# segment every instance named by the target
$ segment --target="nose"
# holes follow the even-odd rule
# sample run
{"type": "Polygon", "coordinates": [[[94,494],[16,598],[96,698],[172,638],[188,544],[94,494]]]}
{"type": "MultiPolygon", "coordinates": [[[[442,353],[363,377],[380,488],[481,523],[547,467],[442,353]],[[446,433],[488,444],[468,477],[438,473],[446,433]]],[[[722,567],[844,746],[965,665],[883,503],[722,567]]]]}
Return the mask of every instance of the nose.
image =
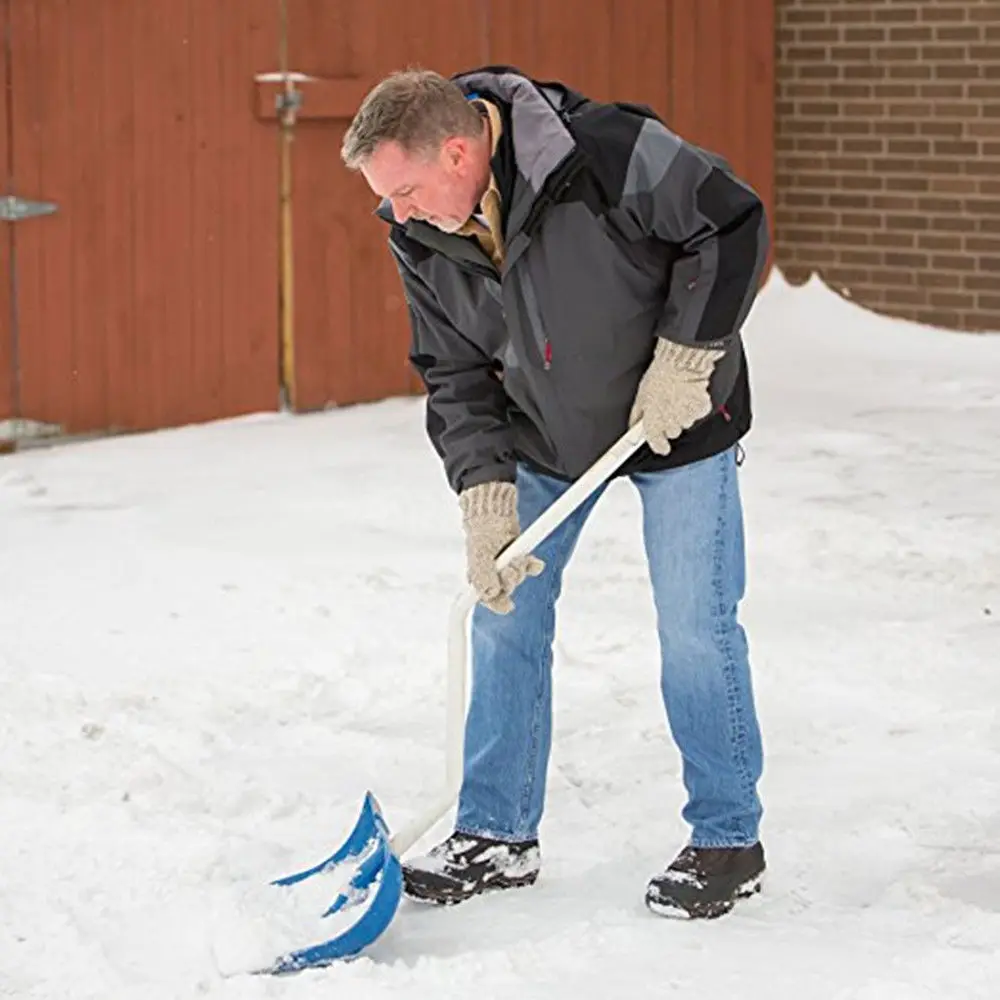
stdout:
{"type": "Polygon", "coordinates": [[[412,214],[412,207],[406,199],[391,199],[391,203],[393,214],[398,223],[404,223],[409,219],[412,214]]]}

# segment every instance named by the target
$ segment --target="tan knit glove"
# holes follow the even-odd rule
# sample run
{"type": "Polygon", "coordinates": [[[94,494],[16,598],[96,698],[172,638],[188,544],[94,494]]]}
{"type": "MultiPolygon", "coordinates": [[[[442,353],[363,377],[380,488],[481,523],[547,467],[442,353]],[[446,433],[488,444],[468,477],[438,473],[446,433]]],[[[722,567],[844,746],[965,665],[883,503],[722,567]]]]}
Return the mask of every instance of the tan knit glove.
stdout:
{"type": "Polygon", "coordinates": [[[542,561],[530,555],[517,558],[501,571],[496,570],[496,557],[520,532],[517,510],[516,484],[510,482],[492,481],[471,487],[460,494],[459,499],[466,539],[467,577],[482,603],[497,614],[507,614],[515,608],[510,596],[527,575],[538,576],[545,567],[542,561]]]}
{"type": "Polygon", "coordinates": [[[657,344],[652,361],[640,382],[629,418],[630,427],[642,419],[648,444],[653,451],[661,455],[669,454],[671,441],[699,420],[709,414],[712,406],[708,388],[709,380],[715,365],[725,352],[720,350],[708,350],[677,344],[660,338],[657,344]]]}

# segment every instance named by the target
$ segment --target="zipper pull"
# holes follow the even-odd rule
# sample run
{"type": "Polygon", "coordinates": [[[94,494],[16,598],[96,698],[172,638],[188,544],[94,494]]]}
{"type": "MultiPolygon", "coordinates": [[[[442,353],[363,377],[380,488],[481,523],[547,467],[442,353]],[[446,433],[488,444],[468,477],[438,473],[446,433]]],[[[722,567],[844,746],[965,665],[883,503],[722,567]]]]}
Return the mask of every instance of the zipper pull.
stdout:
{"type": "Polygon", "coordinates": [[[547,338],[544,343],[544,366],[545,370],[551,369],[552,353],[551,343],[547,338]]]}

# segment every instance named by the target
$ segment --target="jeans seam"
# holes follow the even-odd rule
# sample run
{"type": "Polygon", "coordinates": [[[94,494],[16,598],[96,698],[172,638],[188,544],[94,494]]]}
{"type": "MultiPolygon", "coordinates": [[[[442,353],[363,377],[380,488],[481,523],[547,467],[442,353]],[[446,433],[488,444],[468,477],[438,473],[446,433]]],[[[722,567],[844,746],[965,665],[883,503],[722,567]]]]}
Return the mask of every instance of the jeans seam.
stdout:
{"type": "MultiPolygon", "coordinates": [[[[540,711],[543,699],[541,689],[537,689],[533,709],[530,745],[519,804],[518,829],[523,831],[535,781],[537,764],[539,731],[541,726],[540,711]]],[[[554,614],[556,597],[557,582],[561,575],[552,570],[546,597],[546,616],[554,614]]],[[[571,532],[566,532],[550,558],[554,564],[565,570],[564,554],[572,536],[571,532]]],[[[551,689],[552,681],[551,673],[553,664],[550,664],[548,682],[551,689]]],[[[545,681],[544,675],[540,674],[540,684],[544,685],[545,681]]],[[[567,527],[573,515],[564,523],[567,527]]]]}
{"type": "Polygon", "coordinates": [[[722,466],[723,474],[720,478],[719,503],[720,516],[716,525],[713,558],[713,588],[716,601],[716,618],[714,629],[719,646],[724,655],[724,672],[729,720],[734,736],[733,752],[743,794],[748,798],[752,797],[753,785],[746,750],[747,724],[741,713],[739,700],[736,696],[734,673],[735,656],[732,647],[730,630],[724,625],[728,611],[723,596],[724,556],[723,552],[728,526],[726,519],[732,515],[731,507],[725,503],[725,496],[733,471],[728,462],[722,466]]]}

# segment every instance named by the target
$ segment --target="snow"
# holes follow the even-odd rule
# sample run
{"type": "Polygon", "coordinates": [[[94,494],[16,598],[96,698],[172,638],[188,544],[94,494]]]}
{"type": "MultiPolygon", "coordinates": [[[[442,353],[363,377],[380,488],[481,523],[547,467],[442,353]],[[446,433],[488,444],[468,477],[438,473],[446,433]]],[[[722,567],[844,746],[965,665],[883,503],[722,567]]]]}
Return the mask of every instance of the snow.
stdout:
{"type": "Polygon", "coordinates": [[[389,931],[359,960],[283,979],[238,974],[249,956],[282,932],[280,903],[268,917],[266,880],[319,861],[347,834],[370,787],[397,828],[417,814],[441,787],[447,614],[463,575],[459,515],[423,433],[421,400],[407,399],[301,417],[278,414],[19,453],[0,459],[0,993],[26,1000],[173,1000],[177,998],[535,998],[628,995],[831,1000],[995,999],[1000,989],[1000,337],[939,331],[869,314],[815,281],[796,289],[773,275],[746,330],[757,410],[742,472],[748,532],[749,592],[745,607],[766,749],[764,840],[770,866],[764,894],[716,923],[685,923],[657,918],[642,907],[644,882],[684,844],[678,760],[659,703],[655,638],[633,488],[617,482],[596,509],[566,580],[557,650],[556,727],[539,885],[444,910],[403,903],[389,931]]]}

